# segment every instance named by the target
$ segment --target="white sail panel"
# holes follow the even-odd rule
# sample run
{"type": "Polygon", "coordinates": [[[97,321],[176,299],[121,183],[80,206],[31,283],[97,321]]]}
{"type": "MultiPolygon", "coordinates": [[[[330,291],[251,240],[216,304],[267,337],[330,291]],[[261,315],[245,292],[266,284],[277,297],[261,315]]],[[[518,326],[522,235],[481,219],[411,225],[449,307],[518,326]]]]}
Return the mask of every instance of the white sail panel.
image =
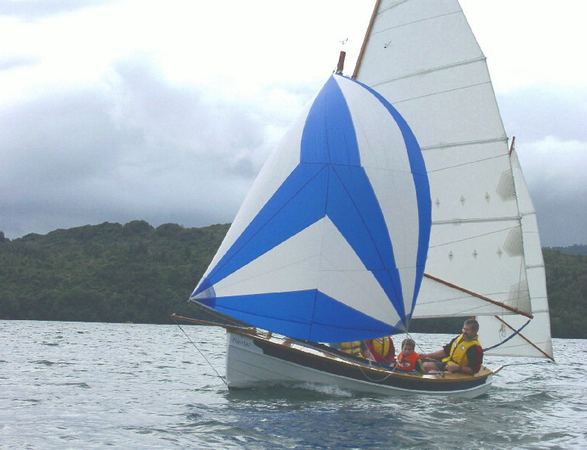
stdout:
{"type": "MultiPolygon", "coordinates": [[[[426,273],[459,287],[473,292],[505,305],[524,312],[530,312],[530,307],[523,254],[523,248],[517,246],[519,225],[514,219],[495,222],[471,222],[440,224],[433,224],[431,232],[431,240],[426,267],[426,273]],[[513,234],[512,243],[507,244],[513,234]]],[[[422,292],[418,301],[424,304],[435,301],[433,292],[428,292],[433,297],[429,300],[422,292]]],[[[495,305],[494,313],[504,313],[503,306],[495,305]]],[[[471,306],[464,304],[463,311],[468,311],[471,306]]],[[[464,315],[455,311],[456,315],[464,315]]],[[[424,314],[428,314],[418,308],[424,314]]]]}
{"type": "Polygon", "coordinates": [[[501,155],[496,151],[497,143],[471,145],[455,148],[424,151],[424,155],[429,174],[431,189],[433,212],[433,221],[438,222],[457,221],[461,219],[490,220],[508,218],[518,220],[519,216],[512,174],[507,155],[501,155]]]}
{"type": "Polygon", "coordinates": [[[365,67],[361,65],[359,75],[368,85],[378,85],[383,82],[408,76],[459,63],[460,64],[477,59],[481,56],[481,51],[476,41],[471,38],[471,32],[464,16],[457,2],[428,2],[438,4],[438,7],[424,10],[420,5],[421,1],[406,1],[392,8],[387,8],[387,1],[382,1],[368,41],[368,46],[363,55],[363,62],[369,65],[368,71],[363,73],[365,67]],[[379,70],[370,66],[368,60],[389,61],[390,53],[397,57],[389,68],[384,64],[379,64],[379,70]]]}
{"type": "MultiPolygon", "coordinates": [[[[417,137],[423,150],[431,148],[499,140],[503,141],[503,153],[507,155],[507,146],[505,142],[505,135],[500,118],[495,107],[494,93],[490,85],[465,86],[457,90],[446,92],[439,92],[438,94],[396,102],[397,108],[414,129],[418,131],[417,137]],[[494,114],[483,114],[482,110],[494,107],[494,114]]],[[[395,96],[389,84],[377,87],[386,98],[395,96]]],[[[406,95],[404,91],[402,98],[406,95]]]]}

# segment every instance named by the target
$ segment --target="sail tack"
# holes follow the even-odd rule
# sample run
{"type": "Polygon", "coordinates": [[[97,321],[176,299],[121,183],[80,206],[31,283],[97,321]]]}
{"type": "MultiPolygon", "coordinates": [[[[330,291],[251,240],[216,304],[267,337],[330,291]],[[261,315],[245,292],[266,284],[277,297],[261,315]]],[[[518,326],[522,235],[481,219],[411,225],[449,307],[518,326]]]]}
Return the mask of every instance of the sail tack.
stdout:
{"type": "Polygon", "coordinates": [[[205,275],[192,294],[192,299],[253,325],[297,338],[332,342],[378,336],[392,333],[405,328],[413,310],[423,274],[430,231],[430,197],[427,173],[418,143],[407,123],[391,104],[372,89],[344,77],[334,76],[329,79],[308,110],[290,131],[262,170],[205,275]]]}

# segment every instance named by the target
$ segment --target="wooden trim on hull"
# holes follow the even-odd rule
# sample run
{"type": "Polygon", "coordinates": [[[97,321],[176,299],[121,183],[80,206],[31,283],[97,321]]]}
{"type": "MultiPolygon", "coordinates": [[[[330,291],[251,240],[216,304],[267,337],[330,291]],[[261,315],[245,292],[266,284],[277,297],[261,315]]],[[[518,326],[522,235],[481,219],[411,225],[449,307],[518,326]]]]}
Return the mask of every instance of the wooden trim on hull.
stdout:
{"type": "Polygon", "coordinates": [[[321,346],[307,345],[302,342],[262,335],[257,333],[251,333],[241,330],[230,330],[230,333],[248,337],[253,340],[253,344],[261,350],[264,355],[324,373],[357,381],[363,383],[368,383],[392,390],[434,394],[446,394],[487,389],[491,382],[490,376],[492,372],[485,368],[474,376],[447,373],[435,374],[413,374],[397,372],[381,366],[373,365],[335,350],[326,349],[321,346]]]}

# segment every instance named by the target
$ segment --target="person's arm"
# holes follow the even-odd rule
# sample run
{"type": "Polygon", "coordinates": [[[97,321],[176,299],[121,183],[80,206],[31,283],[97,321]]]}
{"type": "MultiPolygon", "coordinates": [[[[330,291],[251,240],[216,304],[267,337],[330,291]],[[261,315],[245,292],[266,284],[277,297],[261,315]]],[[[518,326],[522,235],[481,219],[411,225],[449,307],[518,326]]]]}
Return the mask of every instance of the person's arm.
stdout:
{"type": "Polygon", "coordinates": [[[467,351],[468,367],[471,371],[471,374],[477,373],[481,368],[483,360],[483,351],[481,347],[477,345],[471,348],[467,351]]]}
{"type": "Polygon", "coordinates": [[[439,360],[445,357],[446,355],[444,349],[442,349],[435,352],[430,353],[426,354],[422,354],[421,357],[424,359],[432,359],[439,360]]]}
{"type": "Polygon", "coordinates": [[[433,359],[440,360],[445,357],[449,355],[452,344],[456,337],[455,337],[446,345],[440,350],[437,351],[432,353],[425,354],[421,354],[421,358],[426,359],[433,359]]]}

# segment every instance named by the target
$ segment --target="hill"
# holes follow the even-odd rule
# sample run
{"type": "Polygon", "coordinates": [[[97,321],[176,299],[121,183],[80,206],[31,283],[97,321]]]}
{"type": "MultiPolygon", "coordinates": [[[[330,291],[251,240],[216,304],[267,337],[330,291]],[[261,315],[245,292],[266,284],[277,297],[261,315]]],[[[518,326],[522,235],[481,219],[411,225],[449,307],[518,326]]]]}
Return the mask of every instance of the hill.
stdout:
{"type": "Polygon", "coordinates": [[[54,231],[45,235],[30,234],[22,238],[0,243],[0,318],[46,320],[165,323],[171,312],[189,312],[186,301],[227,231],[229,225],[215,225],[203,228],[184,228],[174,224],[166,224],[155,228],[143,221],[134,221],[123,225],[112,223],[54,231]]]}
{"type": "MultiPolygon", "coordinates": [[[[54,231],[45,235],[32,234],[10,241],[0,234],[0,319],[64,320],[118,322],[167,323],[171,312],[194,315],[194,308],[186,304],[186,299],[205,270],[228,229],[228,224],[197,228],[185,228],[175,224],[166,224],[155,228],[143,221],[133,221],[124,225],[112,223],[54,231]]],[[[553,337],[587,338],[587,256],[580,253],[585,246],[573,246],[564,251],[557,249],[544,249],[547,283],[550,303],[553,337]]],[[[460,325],[460,318],[457,324],[454,320],[433,325],[425,321],[415,321],[412,331],[436,331],[453,333],[460,325]]]]}

